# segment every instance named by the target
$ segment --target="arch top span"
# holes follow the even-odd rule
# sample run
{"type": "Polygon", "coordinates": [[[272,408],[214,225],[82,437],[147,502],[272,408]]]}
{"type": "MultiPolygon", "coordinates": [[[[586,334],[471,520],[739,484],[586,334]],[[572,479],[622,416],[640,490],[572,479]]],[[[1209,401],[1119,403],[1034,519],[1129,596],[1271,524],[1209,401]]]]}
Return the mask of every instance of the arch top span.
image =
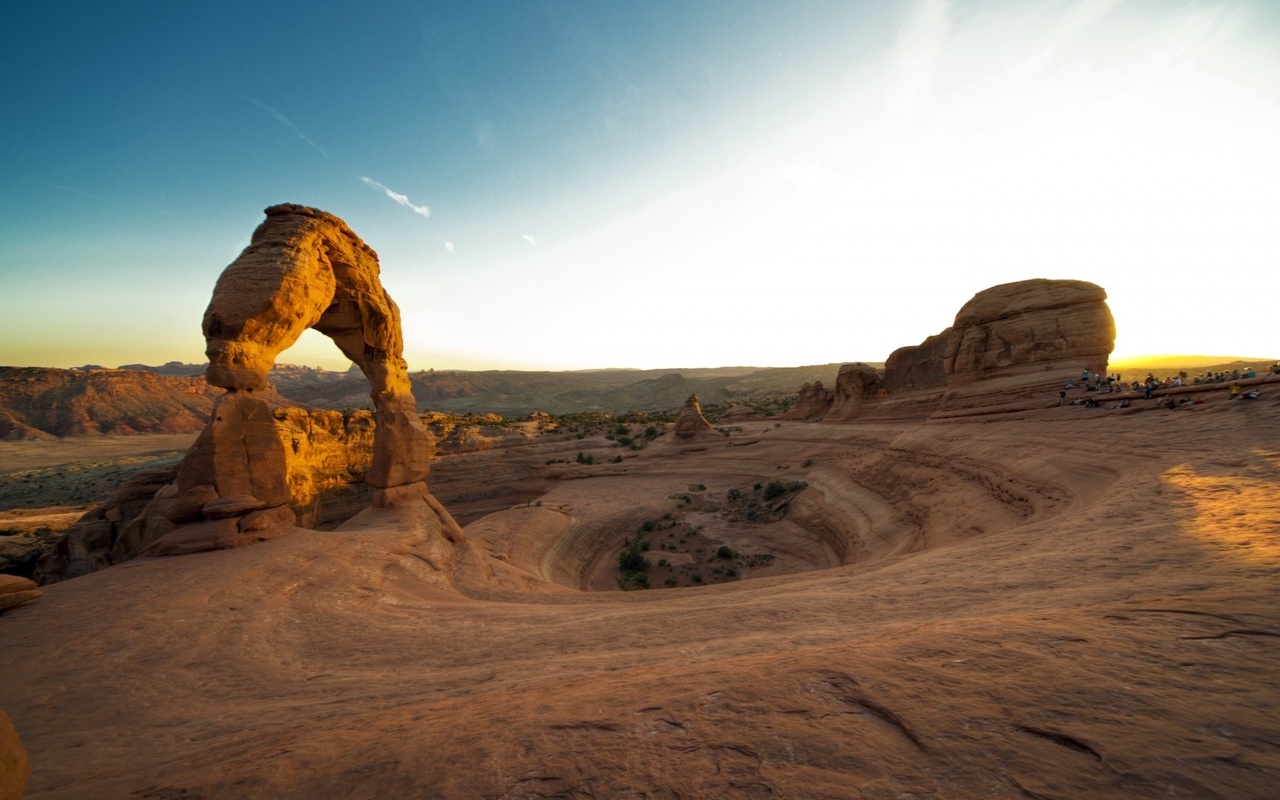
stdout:
{"type": "Polygon", "coordinates": [[[324,211],[294,204],[280,204],[265,209],[266,220],[258,226],[245,250],[220,275],[202,322],[209,364],[205,377],[210,384],[228,389],[229,395],[266,388],[269,373],[278,355],[294,343],[310,327],[328,336],[369,380],[376,422],[373,463],[365,479],[376,488],[388,488],[424,480],[429,471],[430,439],[419,419],[404,359],[399,309],[381,284],[378,256],[343,220],[324,211]]]}

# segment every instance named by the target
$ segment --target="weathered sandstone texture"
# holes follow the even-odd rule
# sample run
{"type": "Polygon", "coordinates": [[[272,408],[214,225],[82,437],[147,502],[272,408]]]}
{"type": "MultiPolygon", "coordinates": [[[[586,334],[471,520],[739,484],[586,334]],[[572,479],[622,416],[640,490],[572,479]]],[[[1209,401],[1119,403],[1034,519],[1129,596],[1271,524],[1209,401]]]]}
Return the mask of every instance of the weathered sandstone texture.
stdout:
{"type": "Polygon", "coordinates": [[[857,417],[865,401],[876,393],[881,388],[881,379],[877,370],[863,363],[856,363],[843,365],[838,374],[830,410],[826,418],[845,420],[857,417]]]}
{"type": "Polygon", "coordinates": [[[428,473],[432,442],[417,413],[404,359],[399,310],[380,283],[378,257],[341,219],[315,209],[285,203],[265,209],[267,218],[254,233],[249,245],[219,278],[203,320],[208,355],[207,382],[228,390],[214,404],[213,417],[178,469],[174,496],[161,498],[170,504],[163,515],[177,527],[148,545],[146,553],[159,555],[238,546],[285,533],[294,528],[286,458],[270,407],[262,396],[275,358],[310,327],[327,335],[370,381],[375,423],[371,460],[364,480],[377,489],[389,489],[422,482],[428,473]]]}
{"type": "Polygon", "coordinates": [[[948,328],[941,333],[927,338],[919,345],[901,347],[891,353],[885,361],[883,383],[886,392],[895,393],[925,389],[945,389],[947,379],[946,360],[948,337],[952,329],[948,328]]]}
{"type": "Polygon", "coordinates": [[[27,784],[31,771],[30,762],[27,753],[20,740],[17,732],[7,715],[0,709],[0,798],[7,800],[19,800],[27,784]]]}
{"type": "Polygon", "coordinates": [[[824,387],[822,381],[817,381],[810,383],[806,383],[801,386],[798,397],[790,411],[783,415],[785,418],[806,420],[824,417],[830,409],[832,402],[832,392],[824,387]]]}
{"type": "Polygon", "coordinates": [[[6,575],[0,575],[0,612],[28,603],[40,597],[43,593],[32,580],[18,576],[6,575]]]}
{"type": "Polygon", "coordinates": [[[960,309],[952,326],[916,345],[899,348],[887,357],[882,377],[864,365],[844,365],[825,414],[819,412],[821,398],[812,387],[803,387],[793,417],[838,420],[865,418],[962,416],[1041,407],[1056,402],[1058,389],[1069,379],[1105,371],[1114,342],[1115,328],[1104,290],[1095,284],[1072,280],[1034,279],[996,286],[978,293],[960,309]]]}
{"type": "Polygon", "coordinates": [[[686,442],[698,441],[717,436],[716,432],[710,422],[703,415],[699,400],[696,394],[692,394],[687,399],[679,414],[674,427],[674,438],[679,441],[686,442]]]}
{"type": "Polygon", "coordinates": [[[249,513],[260,504],[266,510],[266,502],[252,495],[237,501],[237,495],[220,496],[212,484],[196,485],[180,496],[177,487],[178,466],[139,470],[106,499],[88,511],[36,563],[31,577],[42,585],[84,575],[137,557],[151,544],[181,525],[227,517],[229,508],[252,517],[246,520],[244,533],[252,534],[271,522],[299,526],[328,530],[370,505],[372,492],[363,479],[372,461],[373,417],[368,411],[341,412],[283,407],[272,410],[273,433],[284,461],[288,504],[256,515],[249,513]]]}
{"type": "Polygon", "coordinates": [[[1035,279],[997,286],[979,293],[961,308],[949,333],[945,361],[948,389],[958,389],[980,380],[1007,374],[1024,374],[1048,368],[1090,369],[1093,373],[1104,372],[1115,340],[1115,325],[1102,287],[1084,281],[1035,279]]]}

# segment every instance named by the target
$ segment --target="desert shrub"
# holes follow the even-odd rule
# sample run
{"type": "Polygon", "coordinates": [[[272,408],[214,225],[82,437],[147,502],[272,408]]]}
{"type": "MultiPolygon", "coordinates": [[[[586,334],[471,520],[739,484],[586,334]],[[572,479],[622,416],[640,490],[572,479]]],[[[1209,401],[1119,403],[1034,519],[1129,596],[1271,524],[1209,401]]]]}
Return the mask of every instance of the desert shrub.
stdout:
{"type": "Polygon", "coordinates": [[[749,567],[762,567],[771,564],[776,557],[770,553],[762,553],[760,554],[754,554],[745,558],[745,564],[749,567]]]}
{"type": "Polygon", "coordinates": [[[730,547],[721,545],[716,552],[716,557],[722,559],[732,559],[736,556],[730,547]]]}
{"type": "Polygon", "coordinates": [[[706,490],[706,486],[703,484],[693,484],[689,485],[689,492],[703,492],[706,490]]]}
{"type": "Polygon", "coordinates": [[[806,487],[807,483],[800,481],[786,483],[779,481],[769,482],[769,485],[765,488],[763,496],[765,500],[771,500],[782,496],[789,493],[798,491],[806,487]]]}
{"type": "Polygon", "coordinates": [[[690,576],[691,581],[696,584],[701,584],[703,581],[702,575],[695,573],[690,576]]]}
{"type": "Polygon", "coordinates": [[[656,524],[651,520],[647,520],[641,525],[641,529],[646,532],[650,532],[656,529],[656,524]]]}
{"type": "Polygon", "coordinates": [[[624,460],[620,454],[616,455],[612,460],[611,458],[611,463],[620,463],[624,460]]]}
{"type": "Polygon", "coordinates": [[[633,546],[625,549],[620,553],[619,560],[619,568],[624,573],[631,573],[642,572],[651,566],[650,562],[645,558],[638,547],[633,546]]]}

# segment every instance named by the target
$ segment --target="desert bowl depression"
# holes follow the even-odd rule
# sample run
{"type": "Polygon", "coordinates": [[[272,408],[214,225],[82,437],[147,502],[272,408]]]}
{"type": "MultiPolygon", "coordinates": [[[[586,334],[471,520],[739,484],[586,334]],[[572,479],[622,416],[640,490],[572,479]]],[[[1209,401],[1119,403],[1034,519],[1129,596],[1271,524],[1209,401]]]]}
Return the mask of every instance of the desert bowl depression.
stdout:
{"type": "Polygon", "coordinates": [[[28,798],[1067,798],[1272,798],[1280,776],[1280,609],[1280,375],[1133,392],[1131,378],[1105,382],[1114,331],[1102,288],[1071,280],[1030,280],[980,291],[938,335],[890,354],[883,369],[846,364],[831,385],[795,386],[787,412],[767,415],[742,406],[707,415],[696,397],[665,421],[572,430],[545,421],[491,446],[449,448],[419,415],[400,353],[398,313],[377,282],[377,260],[339,219],[301,206],[277,206],[220,284],[205,320],[212,384],[222,388],[193,447],[122,513],[92,509],[47,564],[42,596],[0,614],[0,702],[29,756],[28,798]],[[364,492],[331,531],[302,527],[296,461],[319,436],[265,382],[274,357],[308,326],[330,335],[361,369],[373,397],[364,492]]]}

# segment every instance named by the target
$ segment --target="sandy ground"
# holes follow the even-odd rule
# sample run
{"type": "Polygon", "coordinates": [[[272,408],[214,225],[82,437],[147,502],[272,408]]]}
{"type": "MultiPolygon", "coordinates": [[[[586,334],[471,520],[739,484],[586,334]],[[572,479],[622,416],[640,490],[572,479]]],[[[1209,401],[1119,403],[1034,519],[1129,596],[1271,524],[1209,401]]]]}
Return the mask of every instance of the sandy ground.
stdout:
{"type": "Polygon", "coordinates": [[[102,500],[126,478],[139,469],[177,463],[195,438],[195,434],[81,437],[15,442],[0,442],[0,512],[62,505],[79,507],[102,500]]]}
{"type": "Polygon", "coordinates": [[[136,561],[50,587],[39,601],[0,616],[0,700],[32,756],[31,798],[549,798],[1271,798],[1280,774],[1280,406],[1269,399],[1127,414],[1069,407],[977,422],[743,425],[743,433],[692,451],[656,443],[637,457],[549,483],[541,503],[481,517],[466,526],[473,546],[529,580],[490,585],[475,571],[450,590],[407,550],[405,530],[368,524],[349,534],[304,531],[240,550],[136,561]],[[713,501],[779,476],[808,482],[778,521],[748,526],[705,511],[706,533],[739,549],[770,548],[789,565],[713,586],[608,592],[619,541],[683,504],[670,498],[700,483],[713,501]]]}

